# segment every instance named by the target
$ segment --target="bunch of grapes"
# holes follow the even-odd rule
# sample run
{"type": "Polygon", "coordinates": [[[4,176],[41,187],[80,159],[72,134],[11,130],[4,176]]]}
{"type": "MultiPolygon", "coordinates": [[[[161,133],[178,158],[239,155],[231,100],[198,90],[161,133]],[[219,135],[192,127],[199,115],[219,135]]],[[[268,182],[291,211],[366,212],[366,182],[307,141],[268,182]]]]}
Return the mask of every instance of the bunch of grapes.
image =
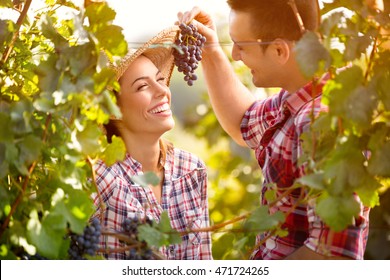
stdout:
{"type": "Polygon", "coordinates": [[[68,252],[70,259],[75,260],[83,260],[85,259],[84,255],[86,254],[91,256],[95,256],[97,248],[98,248],[99,238],[101,234],[101,226],[99,220],[96,218],[92,220],[91,224],[86,227],[82,235],[70,234],[71,242],[68,252]]]}
{"type": "Polygon", "coordinates": [[[198,63],[202,58],[202,48],[206,42],[206,38],[202,34],[198,33],[197,28],[191,23],[187,25],[183,23],[179,24],[180,32],[180,37],[174,42],[178,49],[174,48],[173,52],[175,65],[177,66],[179,72],[182,72],[184,75],[184,79],[190,87],[192,86],[194,81],[198,79],[194,71],[198,68],[198,63]]]}
{"type": "Polygon", "coordinates": [[[126,218],[123,223],[124,233],[129,236],[134,242],[131,247],[129,251],[126,255],[126,260],[150,260],[154,259],[153,256],[153,251],[148,246],[147,242],[140,242],[137,237],[138,233],[138,226],[139,226],[145,223],[152,225],[152,220],[148,218],[142,221],[137,217],[132,218],[126,218]]]}

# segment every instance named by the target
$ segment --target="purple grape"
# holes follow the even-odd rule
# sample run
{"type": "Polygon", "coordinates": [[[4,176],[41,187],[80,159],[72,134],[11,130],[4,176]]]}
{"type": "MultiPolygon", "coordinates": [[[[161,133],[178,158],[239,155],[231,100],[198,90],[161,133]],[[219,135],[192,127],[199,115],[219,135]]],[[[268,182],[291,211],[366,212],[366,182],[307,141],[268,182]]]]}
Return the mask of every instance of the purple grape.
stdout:
{"type": "Polygon", "coordinates": [[[98,247],[99,238],[101,233],[101,226],[99,221],[96,217],[84,230],[83,235],[78,235],[73,233],[69,236],[71,241],[68,251],[69,258],[73,260],[82,260],[86,259],[85,255],[96,256],[96,251],[98,247]]]}
{"type": "Polygon", "coordinates": [[[184,73],[184,81],[186,81],[189,86],[193,86],[193,81],[197,80],[197,77],[194,72],[202,58],[202,48],[206,42],[206,38],[202,34],[198,33],[196,26],[192,24],[187,24],[181,23],[179,26],[180,30],[180,34],[179,38],[175,43],[180,50],[175,48],[173,52],[175,65],[177,66],[178,71],[184,73]]]}

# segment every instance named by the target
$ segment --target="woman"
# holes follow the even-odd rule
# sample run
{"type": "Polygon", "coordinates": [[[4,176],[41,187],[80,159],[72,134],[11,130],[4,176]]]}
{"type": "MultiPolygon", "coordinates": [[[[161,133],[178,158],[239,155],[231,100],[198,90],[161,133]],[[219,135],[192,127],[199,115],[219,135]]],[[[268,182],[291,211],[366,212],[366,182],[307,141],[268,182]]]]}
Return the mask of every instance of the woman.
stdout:
{"type": "MultiPolygon", "coordinates": [[[[112,119],[106,128],[109,142],[112,135],[119,135],[124,141],[127,152],[125,159],[109,167],[101,160],[95,167],[97,184],[100,194],[95,197],[94,201],[97,208],[96,215],[103,213],[104,228],[112,232],[125,232],[124,223],[126,219],[152,219],[158,222],[163,211],[167,211],[173,229],[180,232],[187,232],[182,234],[182,243],[160,248],[161,255],[167,259],[211,259],[211,242],[210,233],[190,231],[209,226],[207,194],[207,175],[205,165],[197,156],[176,148],[160,137],[175,126],[171,110],[171,94],[169,84],[173,68],[172,44],[177,36],[178,28],[172,27],[161,32],[155,37],[138,49],[129,53],[118,66],[114,67],[121,89],[117,95],[117,102],[122,114],[122,119],[112,119]],[[160,182],[157,186],[143,187],[133,182],[132,177],[151,171],[158,175],[160,182]],[[102,201],[104,206],[102,211],[101,206],[102,201]]],[[[100,241],[100,248],[108,251],[105,257],[109,259],[130,259],[131,250],[123,250],[125,244],[113,235],[104,234],[100,241]]]]}

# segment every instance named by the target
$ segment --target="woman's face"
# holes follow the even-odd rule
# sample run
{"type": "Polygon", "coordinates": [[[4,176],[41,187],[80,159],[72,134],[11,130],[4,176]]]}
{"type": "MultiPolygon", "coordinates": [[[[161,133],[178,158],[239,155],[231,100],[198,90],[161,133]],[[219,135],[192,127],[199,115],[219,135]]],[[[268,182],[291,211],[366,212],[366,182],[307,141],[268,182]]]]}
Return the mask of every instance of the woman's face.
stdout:
{"type": "Polygon", "coordinates": [[[126,131],[132,134],[151,134],[160,136],[174,127],[174,122],[170,106],[171,102],[171,94],[170,90],[166,84],[166,79],[152,62],[144,56],[139,56],[128,68],[122,76],[120,80],[121,92],[118,97],[118,104],[122,113],[122,122],[126,131]]]}

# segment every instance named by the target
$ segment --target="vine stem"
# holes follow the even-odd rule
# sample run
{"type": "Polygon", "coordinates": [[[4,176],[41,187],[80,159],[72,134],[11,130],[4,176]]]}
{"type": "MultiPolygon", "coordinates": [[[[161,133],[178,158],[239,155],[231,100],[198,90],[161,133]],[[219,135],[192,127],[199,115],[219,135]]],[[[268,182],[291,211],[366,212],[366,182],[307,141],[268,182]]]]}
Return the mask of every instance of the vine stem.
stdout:
{"type": "MultiPolygon", "coordinates": [[[[195,232],[210,232],[215,231],[224,227],[228,225],[233,224],[237,222],[245,219],[252,214],[253,211],[246,213],[234,218],[222,223],[218,224],[208,227],[196,229],[192,229],[187,231],[184,231],[178,232],[182,235],[195,232]]],[[[278,195],[277,199],[269,204],[268,207],[272,207],[277,204],[280,200],[289,195],[293,190],[294,192],[295,188],[290,188],[285,191],[279,196],[278,195]]]]}
{"type": "Polygon", "coordinates": [[[372,67],[373,62],[375,54],[377,50],[378,41],[378,37],[375,37],[374,41],[374,45],[373,46],[372,51],[369,58],[368,64],[365,75],[364,80],[365,84],[366,82],[367,84],[368,76],[372,67]]]}
{"type": "Polygon", "coordinates": [[[32,0],[26,0],[25,5],[24,3],[23,9],[16,23],[16,30],[14,33],[10,43],[9,43],[4,52],[1,59],[0,66],[4,64],[7,60],[13,48],[17,38],[18,38],[20,29],[27,15],[28,9],[29,9],[32,2],[32,0]]]}
{"type": "MultiPolygon", "coordinates": [[[[298,206],[305,197],[305,193],[303,188],[301,188],[299,197],[297,200],[285,215],[286,217],[292,213],[298,206]]],[[[277,232],[277,229],[272,229],[274,230],[270,231],[268,235],[258,243],[256,244],[255,245],[253,249],[251,250],[252,252],[256,250],[261,246],[271,237],[277,232]]],[[[294,189],[292,188],[288,189],[290,190],[294,189]]],[[[288,192],[286,191],[283,195],[288,192]]]]}
{"type": "MultiPolygon", "coordinates": [[[[8,226],[11,219],[11,218],[19,205],[26,191],[29,181],[30,178],[37,164],[37,160],[35,160],[30,166],[28,172],[28,174],[24,177],[24,181],[21,189],[16,199],[12,205],[10,212],[5,219],[0,229],[0,239],[1,237],[8,226]]],[[[42,142],[45,143],[47,138],[47,133],[49,124],[53,115],[49,114],[48,113],[45,124],[45,129],[43,132],[42,138],[42,142]]]]}
{"type": "MultiPolygon", "coordinates": [[[[314,77],[313,76],[312,83],[312,90],[313,88],[312,97],[313,97],[312,104],[311,113],[310,111],[311,124],[313,124],[315,120],[315,116],[314,112],[315,108],[315,98],[317,95],[317,91],[318,79],[314,77]]],[[[313,160],[314,162],[316,152],[317,144],[317,138],[314,130],[311,131],[312,141],[312,150],[311,157],[313,160]]]]}
{"type": "MultiPolygon", "coordinates": [[[[130,245],[118,248],[112,248],[98,249],[97,252],[102,253],[108,254],[111,253],[122,253],[127,251],[131,249],[132,248],[141,248],[145,246],[146,245],[142,243],[137,240],[135,240],[127,235],[115,232],[113,232],[109,230],[102,230],[101,233],[102,235],[111,236],[118,238],[118,240],[124,241],[130,245]]],[[[152,253],[155,259],[160,260],[162,260],[166,258],[163,256],[158,252],[152,249],[152,253]]]]}

